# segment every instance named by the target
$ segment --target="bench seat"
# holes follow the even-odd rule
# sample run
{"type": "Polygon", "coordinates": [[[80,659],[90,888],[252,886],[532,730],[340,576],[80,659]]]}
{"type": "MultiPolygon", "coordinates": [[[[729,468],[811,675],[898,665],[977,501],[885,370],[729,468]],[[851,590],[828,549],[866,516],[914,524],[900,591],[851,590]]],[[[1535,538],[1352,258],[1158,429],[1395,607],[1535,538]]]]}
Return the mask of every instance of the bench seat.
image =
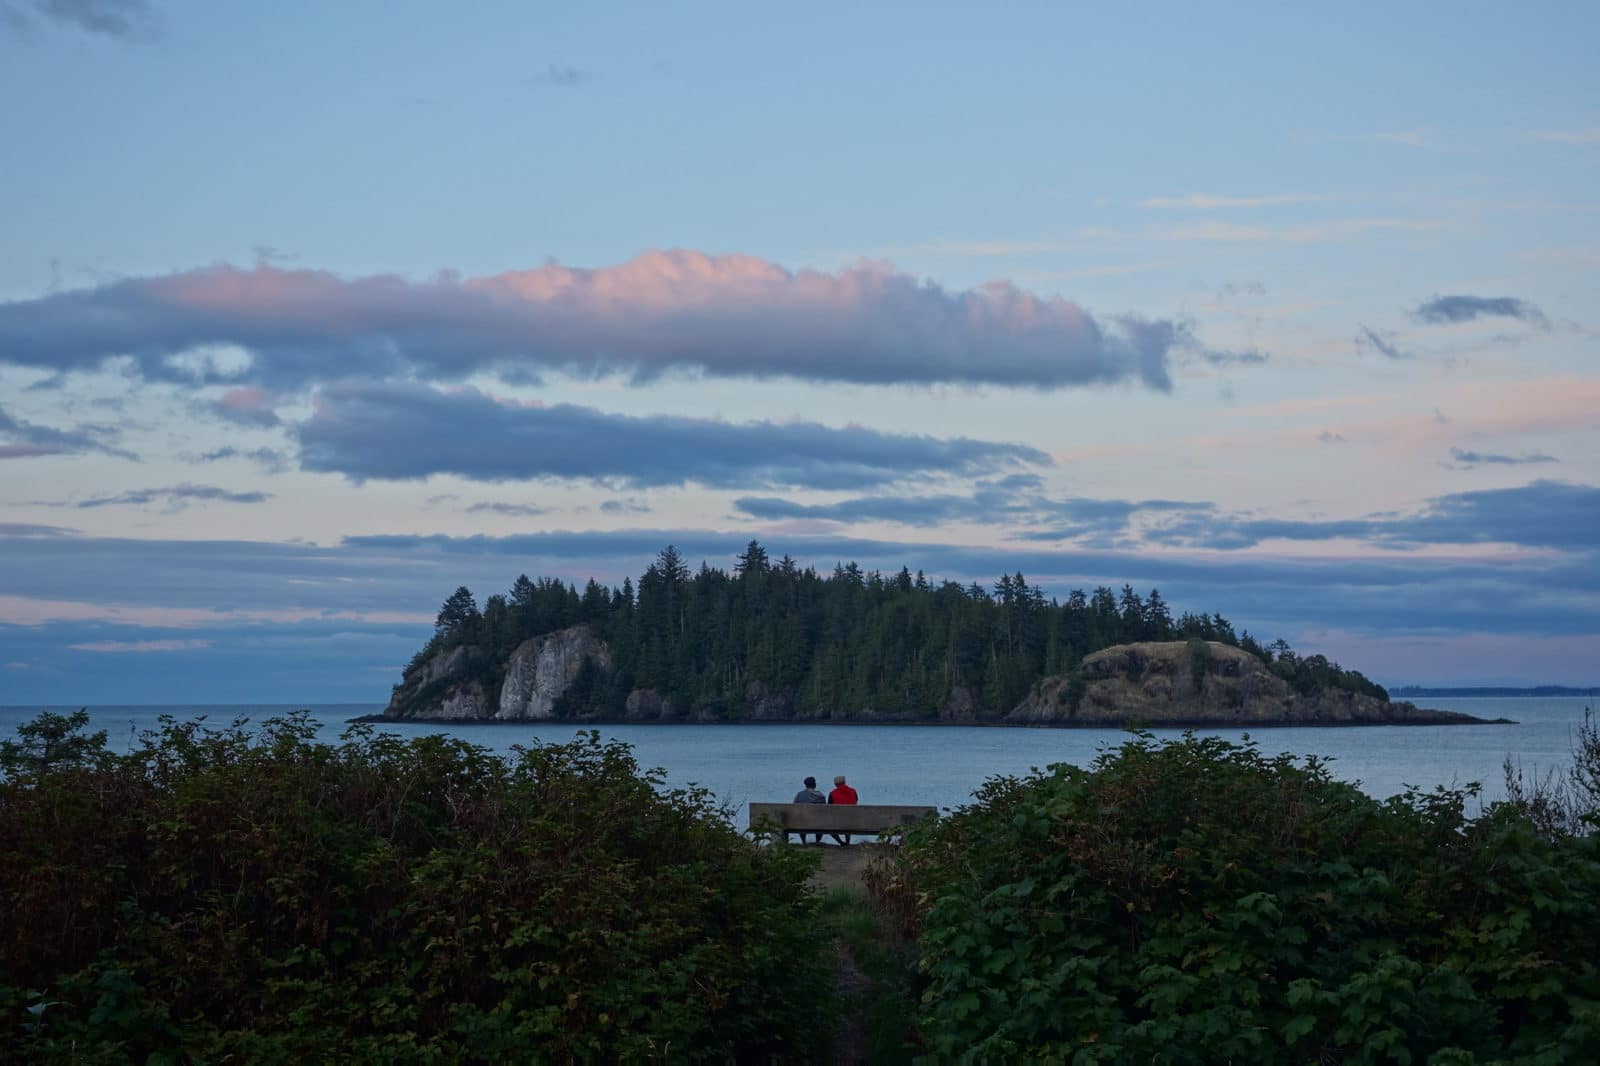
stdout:
{"type": "Polygon", "coordinates": [[[826,833],[881,834],[899,831],[925,817],[937,817],[937,807],[921,805],[878,805],[870,804],[842,805],[751,802],[749,806],[749,825],[752,830],[768,829],[777,833],[826,833]]]}

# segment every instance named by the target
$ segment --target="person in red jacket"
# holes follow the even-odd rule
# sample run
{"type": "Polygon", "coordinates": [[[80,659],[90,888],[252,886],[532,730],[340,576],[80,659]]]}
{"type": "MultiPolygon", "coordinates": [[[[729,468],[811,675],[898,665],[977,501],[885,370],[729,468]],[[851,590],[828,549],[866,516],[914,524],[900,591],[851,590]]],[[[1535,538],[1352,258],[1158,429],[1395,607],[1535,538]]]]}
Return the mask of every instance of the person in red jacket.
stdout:
{"type": "MultiPolygon", "coordinates": [[[[854,805],[858,803],[858,793],[846,783],[845,775],[839,775],[834,778],[834,787],[828,797],[829,804],[848,805],[854,805]]],[[[841,845],[848,845],[850,841],[850,834],[834,834],[834,840],[841,845]]]]}

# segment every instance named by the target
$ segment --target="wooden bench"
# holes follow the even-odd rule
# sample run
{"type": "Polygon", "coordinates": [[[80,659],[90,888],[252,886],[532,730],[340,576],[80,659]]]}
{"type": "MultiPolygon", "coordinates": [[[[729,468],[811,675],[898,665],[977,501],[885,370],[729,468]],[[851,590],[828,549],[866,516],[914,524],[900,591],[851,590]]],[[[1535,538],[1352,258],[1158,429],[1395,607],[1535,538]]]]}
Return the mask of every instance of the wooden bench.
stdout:
{"type": "Polygon", "coordinates": [[[751,802],[749,806],[749,826],[753,831],[770,833],[774,840],[781,840],[794,833],[805,834],[809,833],[879,835],[897,832],[925,817],[937,817],[937,807],[917,805],[842,805],[751,802]]]}

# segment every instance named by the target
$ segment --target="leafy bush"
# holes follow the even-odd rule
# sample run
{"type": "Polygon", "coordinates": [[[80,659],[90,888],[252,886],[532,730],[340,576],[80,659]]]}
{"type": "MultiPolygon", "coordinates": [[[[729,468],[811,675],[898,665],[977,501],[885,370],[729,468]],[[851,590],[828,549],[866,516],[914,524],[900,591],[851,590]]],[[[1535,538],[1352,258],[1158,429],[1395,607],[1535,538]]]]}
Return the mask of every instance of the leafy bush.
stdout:
{"type": "Polygon", "coordinates": [[[703,790],[662,791],[658,774],[641,772],[626,747],[590,735],[571,744],[531,747],[506,760],[444,735],[404,740],[357,727],[338,744],[319,743],[309,718],[297,714],[253,730],[165,720],[126,756],[108,754],[100,743],[66,747],[48,722],[55,758],[40,762],[38,730],[0,752],[0,1045],[27,1061],[425,1061],[809,1060],[832,996],[805,879],[813,861],[798,849],[750,847],[703,790]]]}
{"type": "Polygon", "coordinates": [[[1592,708],[1586,708],[1577,736],[1572,741],[1572,764],[1563,771],[1551,768],[1543,774],[1524,771],[1520,763],[1508,755],[1503,768],[1508,800],[1522,812],[1542,835],[1555,839],[1600,831],[1600,727],[1592,708]]]}
{"type": "Polygon", "coordinates": [[[1194,736],[1161,745],[1142,735],[1083,770],[1068,766],[988,782],[970,806],[909,834],[892,887],[917,931],[924,990],[919,1025],[931,1060],[1069,1062],[1595,1062],[1600,1052],[1600,838],[1542,839],[1513,807],[1501,803],[1470,820],[1462,809],[1475,790],[1410,793],[1381,803],[1330,777],[1324,765],[1194,736]]]}

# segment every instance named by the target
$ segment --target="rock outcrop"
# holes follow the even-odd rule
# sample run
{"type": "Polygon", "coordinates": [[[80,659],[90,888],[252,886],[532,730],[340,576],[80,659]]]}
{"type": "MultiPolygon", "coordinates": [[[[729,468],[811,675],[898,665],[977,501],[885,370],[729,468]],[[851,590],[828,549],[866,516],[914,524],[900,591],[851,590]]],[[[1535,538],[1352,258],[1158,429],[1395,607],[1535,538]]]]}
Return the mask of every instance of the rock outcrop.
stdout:
{"type": "MultiPolygon", "coordinates": [[[[1481,722],[1469,715],[1425,709],[1339,688],[1301,695],[1252,654],[1222,643],[1193,641],[1120,645],[1085,657],[1077,674],[1046,677],[1012,710],[984,708],[972,687],[955,686],[941,705],[924,711],[867,707],[799,708],[795,692],[749,679],[738,702],[684,708],[656,689],[635,689],[626,695],[619,717],[640,722],[766,722],[809,721],[985,723],[1087,726],[1231,726],[1373,724],[1445,724],[1481,722]]],[[[525,640],[501,663],[473,644],[446,648],[409,668],[381,719],[390,720],[538,721],[556,719],[558,703],[588,667],[602,677],[614,668],[614,651],[590,626],[578,625],[525,640]]]]}
{"type": "Polygon", "coordinates": [[[581,625],[528,639],[516,648],[506,665],[497,711],[493,717],[502,720],[543,719],[553,717],[555,703],[569,688],[586,662],[591,663],[598,669],[608,671],[612,666],[612,650],[587,626],[581,625]]]}
{"type": "Polygon", "coordinates": [[[474,645],[458,645],[441,651],[408,669],[380,718],[388,720],[514,720],[552,718],[556,701],[569,688],[587,660],[604,672],[612,667],[612,650],[584,624],[535,637],[523,642],[502,666],[492,661],[484,650],[474,645]]]}
{"type": "Polygon", "coordinates": [[[1004,717],[1007,722],[1119,727],[1127,724],[1220,726],[1374,724],[1442,724],[1482,722],[1470,715],[1426,709],[1345,690],[1329,689],[1310,695],[1298,694],[1254,655],[1223,643],[1198,641],[1120,645],[1086,656],[1081,665],[1081,682],[1065,674],[1041,680],[1026,699],[1004,717]]]}

